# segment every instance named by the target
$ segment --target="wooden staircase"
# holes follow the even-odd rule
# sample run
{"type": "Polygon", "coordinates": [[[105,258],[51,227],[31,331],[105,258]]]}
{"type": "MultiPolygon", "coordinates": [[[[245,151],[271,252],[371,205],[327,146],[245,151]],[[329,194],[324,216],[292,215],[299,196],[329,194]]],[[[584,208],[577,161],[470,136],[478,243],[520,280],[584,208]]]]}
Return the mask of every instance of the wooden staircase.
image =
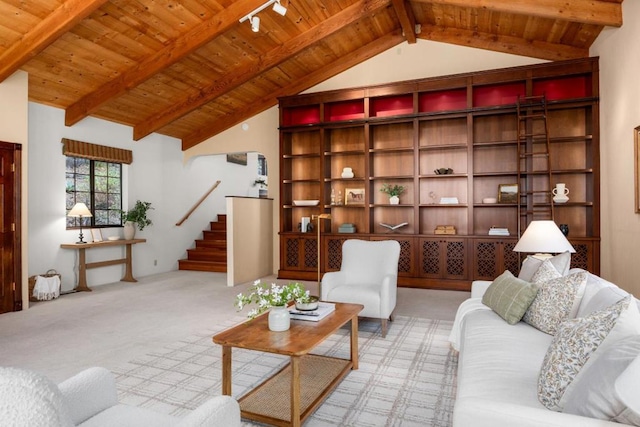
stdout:
{"type": "Polygon", "coordinates": [[[204,230],[202,240],[195,240],[195,248],[187,250],[188,259],[179,260],[179,270],[207,271],[212,272],[227,272],[227,259],[226,250],[227,246],[226,231],[226,215],[218,215],[218,222],[210,222],[210,230],[204,230]]]}

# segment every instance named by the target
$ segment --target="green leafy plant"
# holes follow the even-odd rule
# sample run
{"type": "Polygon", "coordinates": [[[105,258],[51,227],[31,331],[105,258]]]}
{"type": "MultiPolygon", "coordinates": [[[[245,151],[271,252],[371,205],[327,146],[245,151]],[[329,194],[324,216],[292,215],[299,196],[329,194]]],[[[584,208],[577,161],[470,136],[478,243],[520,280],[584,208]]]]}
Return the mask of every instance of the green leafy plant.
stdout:
{"type": "Polygon", "coordinates": [[[258,280],[254,282],[247,295],[241,293],[236,296],[234,304],[240,312],[246,306],[254,303],[258,306],[249,311],[248,317],[252,319],[274,306],[283,306],[292,301],[300,303],[308,303],[310,299],[309,291],[304,289],[304,285],[298,282],[289,283],[288,285],[266,284],[262,283],[258,280]]]}
{"type": "Polygon", "coordinates": [[[405,187],[401,185],[393,185],[385,183],[380,190],[382,192],[387,194],[391,197],[400,195],[405,191],[405,187]]]}
{"type": "Polygon", "coordinates": [[[122,217],[122,222],[131,222],[135,223],[141,232],[146,226],[152,225],[152,221],[147,218],[147,212],[153,209],[150,202],[145,202],[137,200],[133,208],[127,211],[121,211],[122,217]]]}
{"type": "Polygon", "coordinates": [[[258,178],[254,181],[253,186],[260,185],[262,185],[266,187],[268,186],[268,184],[266,180],[262,178],[258,178]]]}

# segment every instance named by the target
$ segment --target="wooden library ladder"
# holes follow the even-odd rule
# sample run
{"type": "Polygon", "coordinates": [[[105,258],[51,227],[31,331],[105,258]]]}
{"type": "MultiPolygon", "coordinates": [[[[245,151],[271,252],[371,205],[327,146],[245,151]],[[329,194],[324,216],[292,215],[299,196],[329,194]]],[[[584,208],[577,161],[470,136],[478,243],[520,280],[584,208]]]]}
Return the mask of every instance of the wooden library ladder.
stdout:
{"type": "Polygon", "coordinates": [[[552,177],[547,105],[546,96],[517,97],[518,142],[518,164],[517,171],[518,193],[518,238],[527,226],[532,220],[554,220],[554,207],[552,197],[552,177]]]}

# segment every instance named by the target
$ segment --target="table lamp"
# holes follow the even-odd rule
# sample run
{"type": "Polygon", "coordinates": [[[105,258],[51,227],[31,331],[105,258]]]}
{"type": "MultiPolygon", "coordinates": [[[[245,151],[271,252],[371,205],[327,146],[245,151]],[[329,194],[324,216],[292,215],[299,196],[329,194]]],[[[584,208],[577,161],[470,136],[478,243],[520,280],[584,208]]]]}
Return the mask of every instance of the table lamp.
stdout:
{"type": "Polygon", "coordinates": [[[83,241],[82,224],[83,217],[92,217],[91,213],[85,204],[86,203],[76,203],[72,209],[71,209],[67,215],[69,217],[75,217],[79,218],[80,227],[79,240],[76,244],[82,244],[87,243],[83,241]]]}
{"type": "Polygon", "coordinates": [[[311,220],[317,220],[317,259],[318,281],[318,295],[320,299],[322,295],[321,290],[321,244],[320,219],[326,219],[331,220],[331,214],[321,214],[319,215],[313,215],[311,220]]]}
{"type": "Polygon", "coordinates": [[[513,251],[517,252],[534,253],[537,258],[542,259],[551,257],[553,253],[562,253],[568,251],[572,254],[576,252],[554,221],[550,220],[535,220],[530,223],[521,237],[515,246],[513,251]]]}

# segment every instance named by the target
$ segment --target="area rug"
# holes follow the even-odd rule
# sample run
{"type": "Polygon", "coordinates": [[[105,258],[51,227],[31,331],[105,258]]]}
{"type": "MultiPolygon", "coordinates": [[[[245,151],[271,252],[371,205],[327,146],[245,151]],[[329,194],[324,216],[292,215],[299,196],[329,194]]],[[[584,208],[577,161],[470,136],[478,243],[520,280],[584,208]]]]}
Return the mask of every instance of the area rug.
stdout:
{"type": "MultiPolygon", "coordinates": [[[[422,426],[450,426],[456,387],[457,354],[450,349],[448,337],[453,322],[398,316],[391,324],[386,338],[380,337],[380,322],[359,321],[359,369],[349,373],[324,402],[305,423],[305,427],[326,426],[422,426]]],[[[204,331],[131,361],[115,370],[119,398],[122,403],[148,408],[171,415],[184,416],[212,396],[221,394],[221,347],[213,343],[211,337],[216,333],[245,319],[237,317],[210,331],[204,331]]],[[[233,348],[232,395],[238,398],[281,368],[288,361],[286,357],[233,348]]],[[[343,328],[323,342],[313,353],[345,358],[349,357],[349,329],[343,328]]],[[[243,419],[243,426],[258,425],[243,419]]]]}

